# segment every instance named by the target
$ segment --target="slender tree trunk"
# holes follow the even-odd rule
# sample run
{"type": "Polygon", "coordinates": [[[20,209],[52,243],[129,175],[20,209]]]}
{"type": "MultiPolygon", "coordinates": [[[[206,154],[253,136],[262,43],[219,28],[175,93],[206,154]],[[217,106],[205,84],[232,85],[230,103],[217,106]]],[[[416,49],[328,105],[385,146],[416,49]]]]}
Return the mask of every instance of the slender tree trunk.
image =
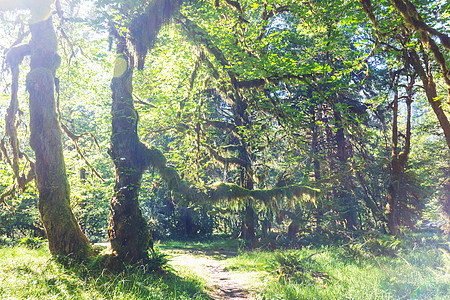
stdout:
{"type": "Polygon", "coordinates": [[[444,227],[444,233],[450,235],[450,180],[448,180],[444,187],[444,193],[442,196],[441,204],[442,206],[442,212],[444,217],[446,221],[446,223],[444,227]]]}
{"type": "Polygon", "coordinates": [[[390,233],[397,234],[399,225],[398,208],[398,193],[401,176],[403,170],[401,165],[398,160],[398,90],[395,93],[393,104],[393,118],[392,141],[391,170],[390,180],[387,192],[387,199],[388,207],[387,205],[388,226],[390,233]]]}
{"type": "Polygon", "coordinates": [[[399,99],[397,90],[395,93],[393,105],[393,120],[392,143],[391,169],[390,182],[388,188],[387,200],[388,204],[387,209],[388,225],[389,231],[393,234],[398,234],[400,225],[401,225],[402,203],[406,195],[400,193],[400,188],[404,183],[404,172],[407,166],[408,158],[409,158],[411,134],[411,108],[413,92],[412,90],[415,81],[415,77],[413,77],[410,82],[407,88],[407,98],[406,102],[407,108],[407,124],[404,149],[400,154],[398,150],[398,103],[399,99]]]}
{"type": "Polygon", "coordinates": [[[137,132],[138,115],[134,107],[132,95],[132,80],[134,61],[127,49],[125,40],[119,40],[114,75],[111,85],[112,93],[112,125],[111,146],[109,153],[114,162],[116,173],[116,179],[113,196],[110,202],[110,222],[108,233],[113,251],[123,260],[131,263],[148,260],[148,249],[150,238],[147,223],[140,210],[138,193],[143,172],[148,166],[144,153],[147,149],[139,140],[137,132]]]}
{"type": "Polygon", "coordinates": [[[30,42],[31,56],[31,70],[27,77],[27,89],[30,95],[30,126],[31,130],[30,143],[36,155],[36,179],[39,192],[39,212],[48,237],[50,251],[54,254],[71,255],[82,260],[90,255],[92,251],[90,243],[82,232],[72,212],[70,205],[70,192],[66,174],[61,137],[61,131],[56,110],[54,91],[55,74],[60,62],[60,58],[57,53],[57,39],[51,17],[45,21],[30,25],[32,38],[30,42]]]}
{"type": "MultiPolygon", "coordinates": [[[[322,108],[322,103],[318,104],[313,106],[311,110],[312,117],[313,123],[312,135],[311,146],[311,155],[313,164],[314,176],[315,181],[318,182],[321,180],[321,166],[319,158],[319,126],[317,123],[317,121],[321,120],[322,108]],[[317,105],[317,113],[316,111],[316,107],[317,105]]],[[[316,227],[319,227],[322,221],[324,212],[323,209],[323,202],[319,202],[313,212],[314,218],[316,222],[316,227]]]]}
{"type": "Polygon", "coordinates": [[[431,66],[427,56],[424,53],[423,55],[422,61],[419,56],[415,50],[409,50],[409,61],[413,66],[416,72],[419,76],[422,82],[426,95],[428,101],[433,110],[444,133],[445,138],[447,144],[450,150],[450,122],[444,110],[445,105],[438,96],[435,83],[433,77],[431,70],[431,66]]]}

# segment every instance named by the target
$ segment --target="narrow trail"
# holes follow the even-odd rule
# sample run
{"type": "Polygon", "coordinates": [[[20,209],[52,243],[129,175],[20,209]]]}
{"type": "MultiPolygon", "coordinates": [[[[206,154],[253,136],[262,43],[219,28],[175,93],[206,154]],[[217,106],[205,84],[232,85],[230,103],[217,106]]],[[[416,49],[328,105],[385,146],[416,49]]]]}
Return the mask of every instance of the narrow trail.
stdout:
{"type": "Polygon", "coordinates": [[[164,251],[171,255],[170,264],[176,269],[183,268],[192,272],[203,279],[207,281],[207,292],[210,297],[215,300],[223,300],[234,299],[238,300],[245,299],[255,299],[252,293],[255,288],[248,285],[250,273],[239,273],[226,270],[223,264],[223,259],[230,253],[216,252],[209,252],[198,250],[182,250],[174,249],[164,251]]]}

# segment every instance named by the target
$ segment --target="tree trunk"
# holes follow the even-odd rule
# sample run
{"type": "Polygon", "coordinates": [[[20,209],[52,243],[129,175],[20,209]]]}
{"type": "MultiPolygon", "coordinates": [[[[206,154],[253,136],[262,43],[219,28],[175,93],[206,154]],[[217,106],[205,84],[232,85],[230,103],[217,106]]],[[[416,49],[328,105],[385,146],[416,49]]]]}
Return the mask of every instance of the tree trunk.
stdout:
{"type": "MultiPolygon", "coordinates": [[[[310,112],[313,125],[312,132],[310,158],[312,162],[314,174],[314,180],[318,183],[321,179],[321,166],[319,158],[320,153],[319,144],[319,128],[318,121],[321,121],[322,107],[322,103],[315,103],[311,108],[310,112]],[[317,112],[315,111],[317,107],[317,112]]],[[[323,208],[323,201],[317,203],[317,207],[313,210],[313,214],[315,221],[317,227],[319,227],[322,221],[324,213],[323,208]]],[[[309,91],[307,96],[312,97],[312,93],[309,91]]],[[[309,161],[307,165],[310,165],[309,161]]]]}
{"type": "MultiPolygon", "coordinates": [[[[393,234],[398,234],[401,223],[402,205],[406,199],[406,195],[399,193],[400,187],[404,185],[404,172],[409,158],[411,134],[411,108],[413,93],[413,86],[415,82],[415,74],[406,89],[407,93],[407,98],[406,102],[407,108],[407,124],[404,149],[401,153],[398,153],[398,105],[399,99],[398,92],[396,89],[393,104],[393,118],[392,141],[391,172],[390,181],[387,192],[387,202],[388,204],[387,209],[388,225],[389,231],[393,234]]],[[[399,81],[393,79],[394,89],[399,81]]]]}
{"type": "Polygon", "coordinates": [[[339,163],[339,168],[343,173],[341,183],[341,187],[337,190],[338,197],[342,202],[342,206],[344,209],[343,215],[345,224],[347,229],[352,230],[357,230],[357,204],[354,198],[351,193],[351,189],[350,182],[352,180],[350,176],[345,173],[348,166],[348,162],[349,152],[344,132],[344,125],[342,120],[341,113],[333,106],[334,116],[338,129],[335,136],[337,148],[337,156],[339,163]]]}
{"type": "Polygon", "coordinates": [[[438,96],[436,88],[436,84],[434,81],[429,61],[427,56],[423,55],[423,64],[419,56],[415,50],[410,50],[408,54],[409,54],[409,62],[413,65],[414,69],[419,76],[422,82],[426,95],[428,101],[433,110],[444,133],[445,138],[447,144],[450,150],[450,122],[445,113],[444,109],[444,105],[438,96]],[[422,65],[424,64],[426,68],[422,65]]]}
{"type": "Polygon", "coordinates": [[[442,201],[441,199],[443,216],[445,219],[446,223],[444,226],[444,233],[450,235],[450,180],[448,180],[444,188],[444,193],[442,196],[442,201]]]}
{"type": "Polygon", "coordinates": [[[51,254],[57,254],[70,255],[79,259],[86,259],[92,252],[91,245],[81,230],[72,212],[70,205],[70,192],[66,174],[61,137],[61,131],[56,110],[54,91],[55,74],[61,58],[57,55],[57,39],[51,17],[45,21],[30,25],[32,37],[30,42],[31,54],[31,70],[27,77],[27,89],[30,95],[30,126],[31,130],[30,143],[36,155],[36,179],[39,192],[39,200],[38,205],[41,218],[47,234],[51,254]]]}
{"type": "MultiPolygon", "coordinates": [[[[250,190],[254,190],[253,171],[251,157],[248,147],[244,137],[240,137],[240,145],[238,154],[238,158],[244,162],[245,162],[245,167],[240,167],[240,186],[250,190]]],[[[248,242],[253,242],[256,237],[256,228],[258,221],[258,217],[253,208],[253,200],[249,198],[246,204],[244,214],[244,218],[241,231],[242,238],[248,242]]],[[[250,121],[246,111],[247,105],[238,93],[236,91],[234,99],[234,102],[232,107],[234,116],[234,122],[237,127],[243,126],[247,128],[250,124],[250,121]]]]}
{"type": "Polygon", "coordinates": [[[399,211],[399,205],[398,192],[403,171],[403,169],[397,158],[393,156],[391,163],[391,171],[390,180],[387,192],[388,192],[387,197],[387,201],[388,205],[387,207],[388,227],[390,232],[394,235],[398,233],[399,228],[400,224],[399,211]]]}
{"type": "Polygon", "coordinates": [[[245,207],[243,224],[242,225],[242,237],[245,241],[250,242],[254,241],[256,236],[256,228],[257,216],[253,208],[252,201],[248,199],[249,203],[245,207]]]}
{"type": "Polygon", "coordinates": [[[111,146],[109,153],[114,163],[116,172],[116,179],[113,196],[110,202],[110,222],[108,233],[113,251],[123,260],[131,263],[148,260],[148,249],[150,238],[148,225],[139,208],[138,193],[143,172],[148,167],[148,163],[143,152],[147,151],[145,146],[140,142],[137,133],[138,115],[134,107],[132,96],[132,80],[134,61],[127,49],[125,40],[120,40],[118,44],[117,57],[111,86],[112,92],[112,125],[111,146]]]}

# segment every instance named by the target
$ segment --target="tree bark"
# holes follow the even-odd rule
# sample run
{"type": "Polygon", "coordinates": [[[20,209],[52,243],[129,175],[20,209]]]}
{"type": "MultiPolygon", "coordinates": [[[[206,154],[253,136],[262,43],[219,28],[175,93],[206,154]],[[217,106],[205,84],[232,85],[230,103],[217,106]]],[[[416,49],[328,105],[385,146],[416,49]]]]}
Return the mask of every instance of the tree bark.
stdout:
{"type": "MultiPolygon", "coordinates": [[[[399,100],[398,93],[396,89],[393,104],[393,118],[392,141],[391,170],[390,180],[387,192],[387,202],[388,204],[387,209],[388,225],[389,231],[393,234],[399,234],[400,225],[402,225],[402,208],[405,204],[406,198],[405,194],[400,193],[400,189],[405,183],[405,177],[404,172],[407,166],[408,158],[409,158],[411,134],[411,122],[412,108],[411,108],[413,93],[413,86],[415,82],[415,74],[411,79],[409,84],[406,89],[407,93],[406,99],[407,111],[407,125],[405,139],[405,143],[403,151],[399,153],[398,148],[398,104],[399,100]]],[[[398,81],[393,80],[394,88],[396,88],[398,81]]]]}
{"type": "Polygon", "coordinates": [[[345,135],[344,130],[344,126],[341,114],[333,104],[334,118],[336,122],[337,130],[335,137],[336,144],[337,148],[337,155],[339,166],[339,168],[343,174],[341,182],[341,186],[337,192],[337,198],[342,201],[342,206],[344,210],[343,215],[344,221],[347,229],[352,230],[356,230],[358,225],[357,220],[357,204],[354,198],[351,193],[352,187],[351,189],[350,182],[353,179],[345,172],[348,168],[349,147],[347,144],[345,135]]]}
{"type": "Polygon", "coordinates": [[[132,96],[132,80],[134,63],[132,55],[128,52],[125,39],[118,41],[117,52],[118,56],[115,64],[114,77],[111,84],[112,94],[112,126],[111,145],[109,153],[114,163],[116,172],[116,179],[113,196],[110,202],[110,221],[108,232],[112,248],[122,260],[131,263],[148,260],[148,249],[150,238],[148,227],[139,207],[139,197],[138,193],[142,176],[149,163],[144,157],[147,149],[139,140],[137,132],[138,115],[134,107],[132,96]]]}
{"type": "Polygon", "coordinates": [[[443,109],[443,103],[439,98],[437,92],[436,87],[430,67],[428,59],[425,55],[423,58],[426,69],[422,64],[422,62],[416,51],[411,49],[409,52],[409,58],[412,65],[419,76],[421,80],[424,87],[427,99],[433,110],[438,120],[440,125],[443,130],[446,141],[450,150],[450,122],[445,113],[443,109]]]}
{"type": "MultiPolygon", "coordinates": [[[[251,158],[252,154],[250,152],[244,137],[240,136],[239,140],[240,144],[238,155],[239,159],[244,162],[245,167],[240,167],[240,186],[248,190],[253,190],[254,188],[253,171],[251,158]]],[[[245,241],[252,242],[256,239],[256,229],[258,221],[258,217],[253,208],[254,204],[252,199],[248,197],[245,207],[241,236],[245,241]]],[[[236,127],[246,127],[250,126],[250,121],[247,112],[247,104],[236,91],[233,101],[232,109],[234,116],[234,122],[236,127]]]]}
{"type": "Polygon", "coordinates": [[[31,56],[31,70],[27,77],[27,89],[30,95],[30,126],[31,130],[30,143],[36,155],[36,180],[39,193],[39,200],[38,205],[41,218],[47,234],[51,254],[57,254],[69,255],[79,259],[86,259],[92,252],[91,245],[81,230],[72,212],[70,205],[70,191],[67,179],[63,154],[61,135],[61,131],[56,110],[54,91],[55,74],[60,62],[60,58],[57,53],[57,38],[51,17],[44,21],[30,25],[30,29],[32,37],[30,42],[31,56]]]}

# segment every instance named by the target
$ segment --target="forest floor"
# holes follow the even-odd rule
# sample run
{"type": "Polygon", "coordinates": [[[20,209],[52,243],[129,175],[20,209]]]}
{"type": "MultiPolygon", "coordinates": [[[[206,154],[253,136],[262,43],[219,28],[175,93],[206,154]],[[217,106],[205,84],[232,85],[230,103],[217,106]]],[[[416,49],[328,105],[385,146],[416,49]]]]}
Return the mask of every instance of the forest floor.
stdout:
{"type": "Polygon", "coordinates": [[[216,300],[241,299],[255,299],[254,294],[258,287],[255,283],[254,277],[261,274],[257,272],[236,272],[228,270],[224,263],[225,259],[236,256],[237,252],[222,250],[186,249],[166,249],[164,252],[169,255],[170,259],[169,263],[175,270],[183,272],[188,272],[192,275],[198,277],[201,281],[205,283],[207,293],[211,298],[216,300]]]}
{"type": "Polygon", "coordinates": [[[450,242],[447,236],[420,233],[397,239],[388,235],[354,242],[350,244],[312,246],[299,249],[246,249],[239,240],[225,238],[202,241],[171,241],[157,242],[157,248],[169,256],[170,269],[162,272],[147,272],[147,268],[129,267],[117,273],[97,268],[93,265],[76,264],[62,265],[49,253],[47,242],[38,244],[10,243],[0,244],[0,299],[94,299],[139,300],[143,299],[166,300],[257,299],[309,300],[344,299],[373,300],[414,299],[450,300],[450,242]]]}
{"type": "Polygon", "coordinates": [[[240,241],[231,239],[214,239],[207,241],[165,241],[159,245],[159,249],[169,255],[169,263],[173,268],[177,276],[200,282],[204,292],[212,299],[345,299],[377,300],[384,299],[441,299],[450,300],[450,262],[449,241],[445,236],[425,233],[406,237],[399,240],[390,236],[383,236],[341,245],[329,245],[305,247],[298,249],[279,249],[274,251],[266,249],[245,249],[240,241]]]}

